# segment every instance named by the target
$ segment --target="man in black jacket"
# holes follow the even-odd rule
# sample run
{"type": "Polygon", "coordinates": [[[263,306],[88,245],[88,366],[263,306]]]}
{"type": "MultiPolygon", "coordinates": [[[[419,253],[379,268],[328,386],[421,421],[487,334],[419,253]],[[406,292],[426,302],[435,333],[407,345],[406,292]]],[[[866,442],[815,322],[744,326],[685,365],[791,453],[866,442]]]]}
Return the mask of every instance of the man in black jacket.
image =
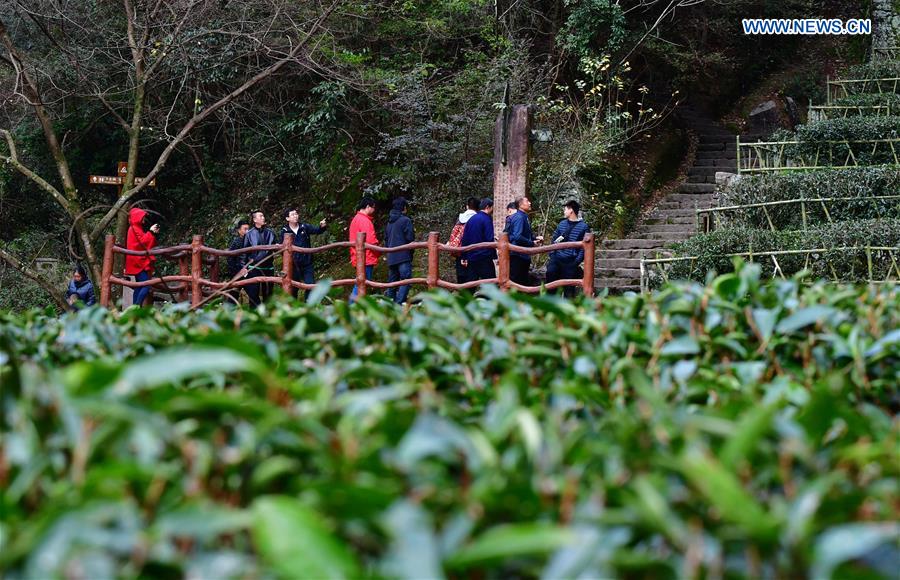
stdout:
{"type": "MultiPolygon", "coordinates": [[[[241,254],[241,266],[248,268],[247,277],[251,278],[275,275],[271,256],[272,250],[257,250],[241,254]]],[[[262,211],[254,210],[250,215],[253,225],[244,237],[244,248],[271,245],[275,244],[275,236],[271,229],[265,227],[266,220],[262,211]]],[[[247,285],[246,288],[249,300],[251,306],[257,306],[271,295],[273,285],[269,282],[261,282],[247,285]]]]}
{"type": "MultiPolygon", "coordinates": [[[[228,248],[229,252],[243,248],[244,243],[244,239],[250,227],[248,220],[240,220],[236,228],[228,248]]],[[[227,279],[230,280],[236,276],[241,269],[241,265],[242,255],[235,255],[233,256],[228,256],[226,261],[227,265],[227,279]]],[[[240,302],[241,287],[236,287],[227,291],[236,304],[240,302]]]]}
{"type": "MultiPolygon", "coordinates": [[[[311,248],[311,241],[310,236],[322,234],[326,227],[326,220],[322,219],[317,226],[299,222],[299,215],[296,209],[290,207],[284,211],[284,217],[287,223],[281,228],[282,242],[285,235],[289,233],[294,235],[293,245],[298,247],[311,248]]],[[[315,279],[312,255],[293,252],[292,280],[314,285],[315,279]]],[[[292,287],[291,292],[292,296],[296,297],[298,293],[297,287],[292,287]]],[[[309,290],[305,293],[308,297],[309,290]]]]}
{"type": "MultiPolygon", "coordinates": [[[[414,241],[414,231],[412,221],[406,214],[408,203],[404,198],[400,197],[393,202],[393,207],[390,213],[385,233],[385,246],[391,248],[405,245],[414,241]]],[[[389,268],[388,283],[412,278],[412,264],[413,254],[411,250],[387,253],[387,261],[389,268]]],[[[400,305],[405,302],[410,288],[408,284],[399,287],[389,288],[385,294],[400,305]]]]}

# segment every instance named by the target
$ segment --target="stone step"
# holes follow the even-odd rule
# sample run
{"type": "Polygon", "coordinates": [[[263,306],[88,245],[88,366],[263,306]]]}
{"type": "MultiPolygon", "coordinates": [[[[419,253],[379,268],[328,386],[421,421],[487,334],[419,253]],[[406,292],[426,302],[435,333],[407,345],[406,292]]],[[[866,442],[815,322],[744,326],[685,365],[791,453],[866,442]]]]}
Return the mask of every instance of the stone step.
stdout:
{"type": "Polygon", "coordinates": [[[717,171],[721,171],[721,168],[715,165],[703,164],[698,163],[689,168],[688,175],[712,175],[714,176],[717,171]]]}
{"type": "Polygon", "coordinates": [[[679,186],[678,192],[683,193],[714,193],[716,189],[715,184],[710,184],[704,183],[700,184],[696,183],[684,183],[679,186]]]}
{"type": "Polygon", "coordinates": [[[724,141],[710,141],[706,142],[702,142],[698,143],[697,150],[699,152],[703,152],[714,151],[718,152],[729,151],[736,151],[736,143],[724,141]]]}
{"type": "Polygon", "coordinates": [[[615,268],[638,269],[640,268],[640,258],[632,258],[624,259],[612,258],[610,259],[597,259],[597,268],[615,268]]]}
{"type": "Polygon", "coordinates": [[[693,209],[695,205],[708,205],[716,202],[716,198],[714,194],[706,193],[698,193],[694,194],[690,193],[677,193],[668,195],[662,202],[680,203],[684,205],[683,209],[693,209]]]}
{"type": "Polygon", "coordinates": [[[668,242],[673,242],[685,240],[696,234],[692,231],[672,232],[643,232],[637,231],[631,233],[630,236],[635,239],[653,240],[667,242],[663,245],[668,245],[668,242]]]}
{"type": "Polygon", "coordinates": [[[696,154],[696,160],[713,159],[729,159],[736,160],[737,155],[736,150],[732,150],[728,151],[698,151],[696,154]]]}
{"type": "Polygon", "coordinates": [[[685,183],[703,183],[716,184],[716,179],[715,174],[711,174],[709,175],[689,175],[685,183]]]}
{"type": "Polygon", "coordinates": [[[680,217],[646,217],[641,223],[648,226],[671,225],[695,225],[695,219],[692,211],[690,216],[680,217]]]}
{"type": "MultiPolygon", "coordinates": [[[[635,231],[639,233],[662,232],[686,232],[691,233],[693,230],[693,221],[681,224],[658,224],[648,223],[645,220],[635,231]]],[[[687,220],[692,218],[677,218],[687,220]]]]}
{"type": "Polygon", "coordinates": [[[640,291],[640,279],[638,275],[638,279],[608,278],[595,279],[595,288],[614,288],[620,291],[640,291]]]}
{"type": "Polygon", "coordinates": [[[656,256],[657,252],[663,257],[671,255],[670,251],[663,248],[650,250],[644,249],[603,249],[598,252],[596,256],[597,263],[610,260],[639,260],[643,257],[651,258],[656,256]]]}
{"type": "Polygon", "coordinates": [[[668,220],[693,219],[695,214],[694,209],[677,209],[661,210],[655,209],[647,215],[645,219],[668,220]]]}
{"type": "Polygon", "coordinates": [[[736,136],[726,131],[722,131],[720,132],[705,132],[698,135],[698,144],[711,143],[734,143],[736,146],[736,136]]]}
{"type": "Polygon", "coordinates": [[[601,248],[606,249],[629,250],[641,250],[662,249],[663,247],[659,240],[634,238],[625,238],[627,239],[607,240],[601,241],[601,248]]]}
{"type": "Polygon", "coordinates": [[[637,268],[623,268],[601,267],[595,269],[595,276],[601,279],[613,279],[640,280],[640,275],[639,260],[637,268]]]}

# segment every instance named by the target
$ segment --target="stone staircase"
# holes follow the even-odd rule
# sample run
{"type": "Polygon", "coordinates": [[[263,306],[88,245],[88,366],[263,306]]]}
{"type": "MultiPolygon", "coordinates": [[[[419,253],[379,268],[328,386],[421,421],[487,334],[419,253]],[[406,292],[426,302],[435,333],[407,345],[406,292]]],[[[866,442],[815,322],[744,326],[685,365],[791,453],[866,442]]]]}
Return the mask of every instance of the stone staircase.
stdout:
{"type": "Polygon", "coordinates": [[[696,233],[695,210],[713,206],[716,202],[715,172],[736,172],[736,145],[735,136],[702,113],[692,110],[685,110],[679,114],[686,128],[696,134],[699,139],[695,162],[688,172],[688,177],[675,191],[662,198],[652,210],[641,219],[634,230],[625,239],[603,240],[598,248],[595,285],[598,290],[606,288],[615,293],[640,290],[640,257],[652,258],[670,255],[666,248],[674,243],[688,238],[696,233]]]}

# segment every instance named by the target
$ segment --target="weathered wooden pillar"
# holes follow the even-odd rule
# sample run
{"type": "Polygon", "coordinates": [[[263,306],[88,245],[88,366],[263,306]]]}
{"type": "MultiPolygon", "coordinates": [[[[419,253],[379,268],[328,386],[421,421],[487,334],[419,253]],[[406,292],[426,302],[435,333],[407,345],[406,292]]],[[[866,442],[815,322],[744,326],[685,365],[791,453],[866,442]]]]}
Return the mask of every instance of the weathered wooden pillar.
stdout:
{"type": "Polygon", "coordinates": [[[507,233],[501,232],[498,239],[498,285],[502,291],[507,291],[510,286],[510,262],[509,239],[507,233]]]}
{"type": "Polygon", "coordinates": [[[596,264],[595,253],[595,239],[593,233],[587,233],[583,239],[584,249],[584,268],[583,291],[586,296],[590,297],[594,295],[594,285],[596,264]]]}
{"type": "Polygon", "coordinates": [[[195,235],[192,237],[191,262],[191,306],[194,308],[198,307],[202,299],[200,280],[202,276],[202,252],[201,248],[203,243],[203,239],[202,235],[195,235]]]}
{"type": "Polygon", "coordinates": [[[116,239],[115,235],[110,234],[105,237],[104,254],[101,279],[101,298],[100,303],[102,307],[109,308],[111,297],[111,289],[110,278],[112,273],[114,258],[113,250],[116,239]]]}
{"type": "Polygon", "coordinates": [[[439,240],[439,236],[438,232],[430,232],[427,239],[427,256],[428,262],[427,283],[428,289],[433,289],[438,286],[439,274],[439,250],[438,246],[439,240]]]}
{"type": "Polygon", "coordinates": [[[292,248],[294,237],[293,233],[289,233],[284,235],[282,255],[283,268],[282,269],[282,287],[285,293],[291,294],[292,290],[293,270],[293,252],[292,248]]]}
{"type": "Polygon", "coordinates": [[[499,236],[505,227],[506,206],[517,197],[529,195],[529,162],[531,127],[531,109],[526,105],[508,105],[499,115],[495,123],[494,138],[494,155],[493,192],[494,208],[493,217],[495,236],[499,236]]]}
{"type": "Polygon", "coordinates": [[[366,241],[366,236],[365,232],[358,232],[356,240],[356,274],[357,296],[360,298],[366,296],[366,251],[365,247],[366,241]]]}

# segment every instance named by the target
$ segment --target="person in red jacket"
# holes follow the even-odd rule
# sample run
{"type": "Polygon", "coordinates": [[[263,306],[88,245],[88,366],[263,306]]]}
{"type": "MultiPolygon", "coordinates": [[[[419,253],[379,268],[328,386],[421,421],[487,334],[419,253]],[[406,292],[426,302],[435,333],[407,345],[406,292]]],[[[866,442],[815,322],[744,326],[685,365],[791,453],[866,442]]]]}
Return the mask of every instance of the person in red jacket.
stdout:
{"type": "MultiPolygon", "coordinates": [[[[358,212],[351,221],[349,231],[349,241],[355,243],[358,232],[366,232],[366,244],[379,245],[372,216],[375,212],[375,201],[370,197],[364,197],[358,205],[358,212]]],[[[379,253],[372,250],[366,249],[364,258],[366,278],[371,280],[373,269],[379,258],[379,253]]],[[[350,264],[356,268],[358,258],[355,247],[350,247],[350,264]]],[[[358,288],[354,285],[349,302],[354,302],[358,294],[358,288]]]]}
{"type": "MultiPolygon", "coordinates": [[[[148,212],[139,208],[132,208],[129,213],[129,227],[126,242],[126,249],[136,251],[148,251],[156,245],[156,237],[159,231],[159,224],[154,224],[145,230],[145,220],[148,212]]],[[[138,282],[150,280],[153,270],[153,263],[156,257],[147,255],[139,256],[127,255],[125,261],[125,274],[135,276],[138,282]]],[[[145,286],[135,289],[132,304],[141,306],[150,292],[150,286],[145,286]]]]}

